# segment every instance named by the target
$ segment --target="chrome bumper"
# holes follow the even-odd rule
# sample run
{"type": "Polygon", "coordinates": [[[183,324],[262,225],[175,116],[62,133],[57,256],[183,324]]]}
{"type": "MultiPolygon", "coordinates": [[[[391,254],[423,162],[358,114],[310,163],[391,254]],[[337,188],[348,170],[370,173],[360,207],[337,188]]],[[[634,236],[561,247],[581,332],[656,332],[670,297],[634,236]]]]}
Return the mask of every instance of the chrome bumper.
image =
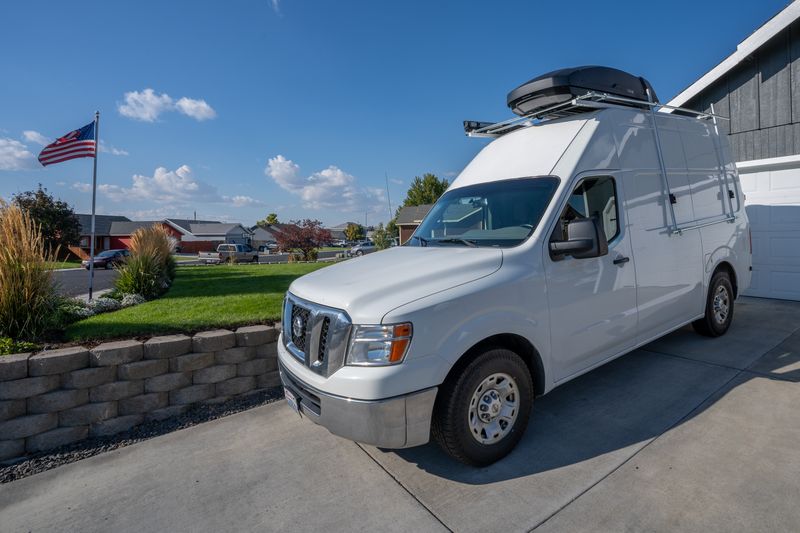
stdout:
{"type": "Polygon", "coordinates": [[[438,388],[434,387],[406,395],[381,400],[365,401],[329,395],[312,388],[287,371],[279,360],[279,369],[282,382],[297,398],[300,411],[312,421],[326,428],[333,434],[362,443],[384,448],[406,448],[424,444],[429,441],[431,420],[434,403],[438,388]]]}

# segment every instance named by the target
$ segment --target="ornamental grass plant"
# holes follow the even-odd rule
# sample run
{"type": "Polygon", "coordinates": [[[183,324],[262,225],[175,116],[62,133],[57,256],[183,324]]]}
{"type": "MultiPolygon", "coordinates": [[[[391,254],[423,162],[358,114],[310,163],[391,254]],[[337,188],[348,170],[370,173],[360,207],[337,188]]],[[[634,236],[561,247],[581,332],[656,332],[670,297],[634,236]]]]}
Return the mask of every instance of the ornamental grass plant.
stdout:
{"type": "Polygon", "coordinates": [[[129,247],[130,255],[127,261],[119,268],[119,275],[114,286],[119,293],[128,294],[137,294],[149,300],[158,297],[169,288],[175,275],[175,260],[173,256],[175,248],[175,240],[160,223],[150,227],[137,229],[132,235],[129,247]]]}
{"type": "Polygon", "coordinates": [[[52,266],[56,260],[57,250],[50,250],[45,243],[39,226],[28,213],[16,206],[0,200],[0,337],[7,337],[15,340],[24,339],[31,340],[39,338],[49,327],[57,301],[52,274],[52,266]]]}

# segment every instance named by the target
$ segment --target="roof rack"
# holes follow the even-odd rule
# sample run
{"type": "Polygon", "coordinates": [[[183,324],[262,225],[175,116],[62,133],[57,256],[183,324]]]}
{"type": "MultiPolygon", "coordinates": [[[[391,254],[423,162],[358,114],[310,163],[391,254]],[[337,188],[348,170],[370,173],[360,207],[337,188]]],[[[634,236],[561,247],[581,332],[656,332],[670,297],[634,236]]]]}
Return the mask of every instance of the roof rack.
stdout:
{"type": "Polygon", "coordinates": [[[531,126],[540,121],[565,117],[588,112],[596,109],[619,105],[651,108],[651,110],[662,109],[681,112],[702,120],[714,119],[729,120],[729,118],[717,115],[712,112],[703,112],[656,102],[628,98],[601,92],[590,91],[568,101],[557,104],[524,116],[518,116],[498,122],[463,121],[466,136],[495,138],[519,129],[531,126]]]}

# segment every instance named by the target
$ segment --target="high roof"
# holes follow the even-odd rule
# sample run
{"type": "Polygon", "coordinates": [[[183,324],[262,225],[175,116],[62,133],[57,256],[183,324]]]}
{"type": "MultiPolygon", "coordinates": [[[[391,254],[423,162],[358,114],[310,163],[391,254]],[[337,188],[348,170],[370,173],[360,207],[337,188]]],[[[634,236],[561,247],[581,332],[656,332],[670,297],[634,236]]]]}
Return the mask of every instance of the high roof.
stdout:
{"type": "Polygon", "coordinates": [[[201,220],[184,219],[168,218],[166,221],[188,232],[191,231],[191,224],[215,224],[220,223],[219,221],[201,220]]]}
{"type": "Polygon", "coordinates": [[[161,223],[163,221],[115,221],[111,223],[109,235],[112,236],[129,236],[138,229],[151,227],[155,224],[161,223]]]}
{"type": "Polygon", "coordinates": [[[190,231],[195,235],[227,235],[232,230],[236,228],[240,228],[245,232],[249,232],[251,231],[240,224],[236,223],[192,223],[190,226],[190,231]]]}
{"type": "MultiPolygon", "coordinates": [[[[124,216],[106,215],[95,215],[95,231],[96,235],[109,235],[112,223],[116,221],[129,221],[131,220],[124,216]]],[[[81,227],[80,231],[81,235],[89,235],[91,232],[91,214],[75,214],[78,218],[81,227]]]]}
{"type": "Polygon", "coordinates": [[[667,105],[681,106],[690,100],[730,71],[751,55],[764,44],[785,29],[800,16],[800,1],[794,1],[760,27],[738,45],[735,51],[720,63],[672,99],[667,105]]]}

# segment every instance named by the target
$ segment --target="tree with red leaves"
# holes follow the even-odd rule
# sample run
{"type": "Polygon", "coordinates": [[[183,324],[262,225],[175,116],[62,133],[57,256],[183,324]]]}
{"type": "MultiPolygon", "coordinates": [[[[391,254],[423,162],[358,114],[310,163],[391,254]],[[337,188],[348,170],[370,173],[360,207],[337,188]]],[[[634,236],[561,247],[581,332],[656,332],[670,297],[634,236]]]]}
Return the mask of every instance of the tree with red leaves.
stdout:
{"type": "Polygon", "coordinates": [[[292,221],[288,224],[282,226],[281,231],[275,235],[279,248],[296,255],[300,260],[307,261],[315,260],[317,255],[317,249],[323,246],[332,240],[331,233],[326,229],[322,227],[322,223],[318,220],[304,219],[305,220],[292,221]]]}

